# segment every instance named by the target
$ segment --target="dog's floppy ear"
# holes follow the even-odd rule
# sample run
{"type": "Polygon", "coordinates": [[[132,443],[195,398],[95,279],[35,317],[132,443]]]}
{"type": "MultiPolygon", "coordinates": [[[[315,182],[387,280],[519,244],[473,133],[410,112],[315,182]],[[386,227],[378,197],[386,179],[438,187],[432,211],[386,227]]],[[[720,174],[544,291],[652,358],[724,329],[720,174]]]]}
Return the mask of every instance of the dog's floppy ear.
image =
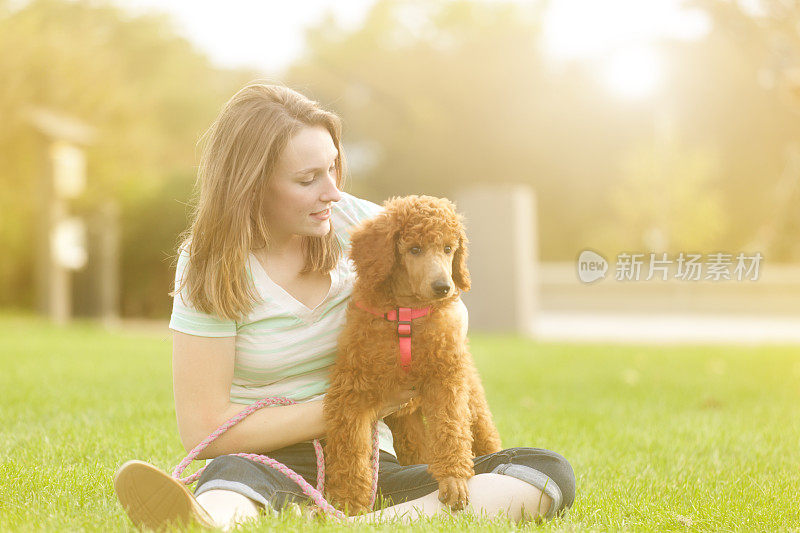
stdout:
{"type": "Polygon", "coordinates": [[[354,262],[359,281],[370,291],[377,290],[382,283],[387,280],[394,266],[396,258],[396,241],[400,228],[395,218],[384,212],[365,222],[352,233],[350,256],[354,262]]]}
{"type": "Polygon", "coordinates": [[[466,262],[468,254],[467,248],[468,240],[462,223],[460,231],[458,247],[454,254],[453,263],[453,272],[452,276],[455,284],[458,289],[465,292],[470,290],[471,286],[471,282],[469,273],[467,269],[466,262]]]}

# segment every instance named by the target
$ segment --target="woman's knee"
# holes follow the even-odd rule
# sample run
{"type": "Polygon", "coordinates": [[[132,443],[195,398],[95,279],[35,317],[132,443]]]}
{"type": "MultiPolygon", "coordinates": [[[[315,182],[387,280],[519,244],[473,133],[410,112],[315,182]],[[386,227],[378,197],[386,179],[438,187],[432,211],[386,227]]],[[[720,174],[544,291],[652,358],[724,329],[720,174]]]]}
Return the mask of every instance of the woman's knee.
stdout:
{"type": "Polygon", "coordinates": [[[509,448],[507,452],[511,457],[511,462],[515,464],[524,464],[549,476],[559,488],[562,495],[562,505],[560,510],[570,508],[574,502],[575,496],[576,479],[573,468],[567,459],[558,453],[546,449],[523,447],[509,448]]]}

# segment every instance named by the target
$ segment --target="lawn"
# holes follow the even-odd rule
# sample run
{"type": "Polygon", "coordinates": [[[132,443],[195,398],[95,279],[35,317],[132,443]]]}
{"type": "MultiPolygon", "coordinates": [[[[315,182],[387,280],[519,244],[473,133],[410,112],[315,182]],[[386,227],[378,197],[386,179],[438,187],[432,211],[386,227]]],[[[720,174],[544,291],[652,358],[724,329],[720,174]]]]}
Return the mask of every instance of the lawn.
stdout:
{"type": "MultiPolygon", "coordinates": [[[[664,347],[539,343],[517,338],[473,335],[470,341],[504,445],[552,448],[571,460],[577,475],[577,501],[566,517],[540,527],[529,525],[519,529],[584,531],[633,530],[713,531],[730,530],[800,530],[800,350],[796,347],[664,347]]],[[[112,477],[119,464],[135,457],[169,470],[185,455],[178,439],[172,400],[169,334],[107,332],[89,323],[57,328],[32,317],[0,314],[0,451],[0,531],[133,531],[113,492],[112,477]]],[[[515,528],[506,521],[482,522],[464,516],[429,521],[400,529],[446,531],[457,527],[503,532],[515,528]]],[[[340,530],[343,526],[310,524],[288,514],[247,529],[254,531],[340,530]]],[[[397,530],[389,525],[367,529],[397,530]]]]}

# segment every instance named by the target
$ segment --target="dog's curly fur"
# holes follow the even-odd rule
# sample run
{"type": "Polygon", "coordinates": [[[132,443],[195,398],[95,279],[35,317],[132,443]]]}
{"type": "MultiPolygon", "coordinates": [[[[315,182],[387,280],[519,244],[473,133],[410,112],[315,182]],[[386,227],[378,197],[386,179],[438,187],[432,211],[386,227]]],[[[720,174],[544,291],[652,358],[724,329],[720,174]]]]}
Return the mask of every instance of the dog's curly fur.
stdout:
{"type": "Polygon", "coordinates": [[[458,292],[470,290],[470,278],[466,267],[467,241],[462,221],[451,201],[422,195],[388,199],[384,212],[362,224],[352,236],[351,256],[358,274],[354,289],[324,405],[327,434],[325,446],[326,468],[326,495],[330,502],[352,514],[368,510],[372,479],[371,455],[372,451],[371,429],[382,407],[401,390],[415,386],[419,394],[402,409],[384,419],[393,432],[395,449],[402,464],[428,464],[428,470],[439,483],[440,499],[456,510],[467,504],[467,480],[474,475],[472,458],[501,450],[501,444],[467,345],[466,327],[458,292]],[[411,369],[407,372],[400,367],[397,322],[389,322],[354,305],[356,300],[382,313],[398,307],[432,307],[429,315],[413,320],[411,369]]]}

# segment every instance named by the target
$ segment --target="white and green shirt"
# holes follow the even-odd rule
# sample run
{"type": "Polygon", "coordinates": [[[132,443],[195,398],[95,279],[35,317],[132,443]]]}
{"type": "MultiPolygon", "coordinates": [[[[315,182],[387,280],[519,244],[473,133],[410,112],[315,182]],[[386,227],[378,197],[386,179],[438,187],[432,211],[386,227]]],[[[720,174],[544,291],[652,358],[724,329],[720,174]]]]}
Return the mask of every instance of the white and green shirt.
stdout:
{"type": "MultiPolygon", "coordinates": [[[[337,354],[337,338],[343,327],[355,276],[353,264],[347,257],[350,244],[350,230],[362,221],[379,213],[383,208],[373,203],[342,192],[340,201],[333,203],[331,210],[331,225],[345,252],[331,273],[331,286],[324,300],[313,309],[309,309],[272,281],[253,254],[249,256],[247,271],[261,299],[242,321],[225,320],[200,311],[185,301],[188,290],[175,297],[169,328],[192,335],[210,337],[236,336],[234,374],[230,392],[230,401],[239,404],[251,404],[266,397],[284,396],[301,403],[322,398],[329,385],[329,372],[337,354]]],[[[388,427],[379,421],[379,447],[395,456],[391,433],[388,427]]],[[[176,291],[190,257],[186,250],[181,250],[176,271],[176,291]]]]}

